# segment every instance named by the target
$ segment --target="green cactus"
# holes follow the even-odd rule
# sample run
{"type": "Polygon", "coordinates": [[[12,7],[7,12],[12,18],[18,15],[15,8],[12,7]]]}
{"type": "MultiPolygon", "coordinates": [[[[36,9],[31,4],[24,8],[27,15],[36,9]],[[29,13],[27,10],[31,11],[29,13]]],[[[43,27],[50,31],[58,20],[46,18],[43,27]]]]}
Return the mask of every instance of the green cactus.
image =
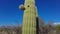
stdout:
{"type": "Polygon", "coordinates": [[[22,34],[36,34],[37,28],[36,29],[37,23],[36,25],[37,21],[36,23],[36,17],[38,17],[37,9],[35,5],[35,0],[25,0],[24,7],[25,8],[23,18],[22,30],[22,34]]]}

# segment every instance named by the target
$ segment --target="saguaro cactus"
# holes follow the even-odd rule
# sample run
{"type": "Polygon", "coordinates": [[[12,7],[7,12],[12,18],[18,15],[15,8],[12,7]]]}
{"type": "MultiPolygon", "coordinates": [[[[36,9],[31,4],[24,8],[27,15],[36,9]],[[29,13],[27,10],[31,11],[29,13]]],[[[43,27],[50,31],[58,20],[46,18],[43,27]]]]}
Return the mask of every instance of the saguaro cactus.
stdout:
{"type": "Polygon", "coordinates": [[[35,0],[25,0],[25,1],[24,5],[20,5],[19,8],[23,10],[24,10],[23,20],[22,29],[22,34],[37,34],[38,32],[38,18],[37,9],[35,5],[35,0]]]}

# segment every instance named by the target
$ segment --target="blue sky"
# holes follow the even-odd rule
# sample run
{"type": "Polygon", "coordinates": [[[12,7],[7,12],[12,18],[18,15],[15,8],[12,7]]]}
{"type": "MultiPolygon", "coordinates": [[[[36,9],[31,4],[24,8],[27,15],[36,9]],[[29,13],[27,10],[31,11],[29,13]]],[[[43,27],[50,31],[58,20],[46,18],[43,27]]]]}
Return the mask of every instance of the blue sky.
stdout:
{"type": "MultiPolygon", "coordinates": [[[[24,2],[24,0],[0,0],[0,25],[11,24],[15,24],[13,25],[17,24],[15,22],[17,19],[21,25],[22,24],[23,12],[22,10],[18,10],[20,9],[18,8],[20,4],[23,4],[24,2]]],[[[38,11],[39,18],[42,18],[46,21],[44,22],[48,22],[48,20],[53,20],[55,22],[60,22],[60,0],[36,0],[36,4],[38,11]]]]}

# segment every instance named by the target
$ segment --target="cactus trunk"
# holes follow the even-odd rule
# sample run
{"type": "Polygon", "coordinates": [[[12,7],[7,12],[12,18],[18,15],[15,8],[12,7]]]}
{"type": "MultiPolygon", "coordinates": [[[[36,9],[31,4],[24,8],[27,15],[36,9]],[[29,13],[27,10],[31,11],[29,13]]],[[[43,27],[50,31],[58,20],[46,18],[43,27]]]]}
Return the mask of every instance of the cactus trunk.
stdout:
{"type": "Polygon", "coordinates": [[[38,18],[37,9],[35,5],[35,0],[25,0],[24,6],[25,8],[23,17],[22,30],[22,34],[37,34],[38,32],[38,21],[37,23],[38,18]],[[36,19],[37,19],[37,20],[36,21],[36,19]]]}

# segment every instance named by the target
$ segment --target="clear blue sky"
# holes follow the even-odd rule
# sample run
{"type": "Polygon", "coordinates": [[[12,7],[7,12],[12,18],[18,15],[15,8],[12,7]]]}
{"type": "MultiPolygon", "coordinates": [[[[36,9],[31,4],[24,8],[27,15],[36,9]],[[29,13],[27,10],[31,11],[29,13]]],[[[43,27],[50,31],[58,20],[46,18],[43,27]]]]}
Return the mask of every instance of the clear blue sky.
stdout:
{"type": "MultiPolygon", "coordinates": [[[[19,8],[18,8],[20,4],[23,4],[24,2],[24,0],[0,0],[0,25],[9,24],[16,24],[15,21],[18,20],[20,24],[22,23],[23,11],[19,10],[19,8]]],[[[39,18],[44,18],[45,22],[48,22],[48,20],[52,20],[56,22],[60,22],[60,0],[36,0],[36,5],[38,9],[38,12],[39,18]]]]}

